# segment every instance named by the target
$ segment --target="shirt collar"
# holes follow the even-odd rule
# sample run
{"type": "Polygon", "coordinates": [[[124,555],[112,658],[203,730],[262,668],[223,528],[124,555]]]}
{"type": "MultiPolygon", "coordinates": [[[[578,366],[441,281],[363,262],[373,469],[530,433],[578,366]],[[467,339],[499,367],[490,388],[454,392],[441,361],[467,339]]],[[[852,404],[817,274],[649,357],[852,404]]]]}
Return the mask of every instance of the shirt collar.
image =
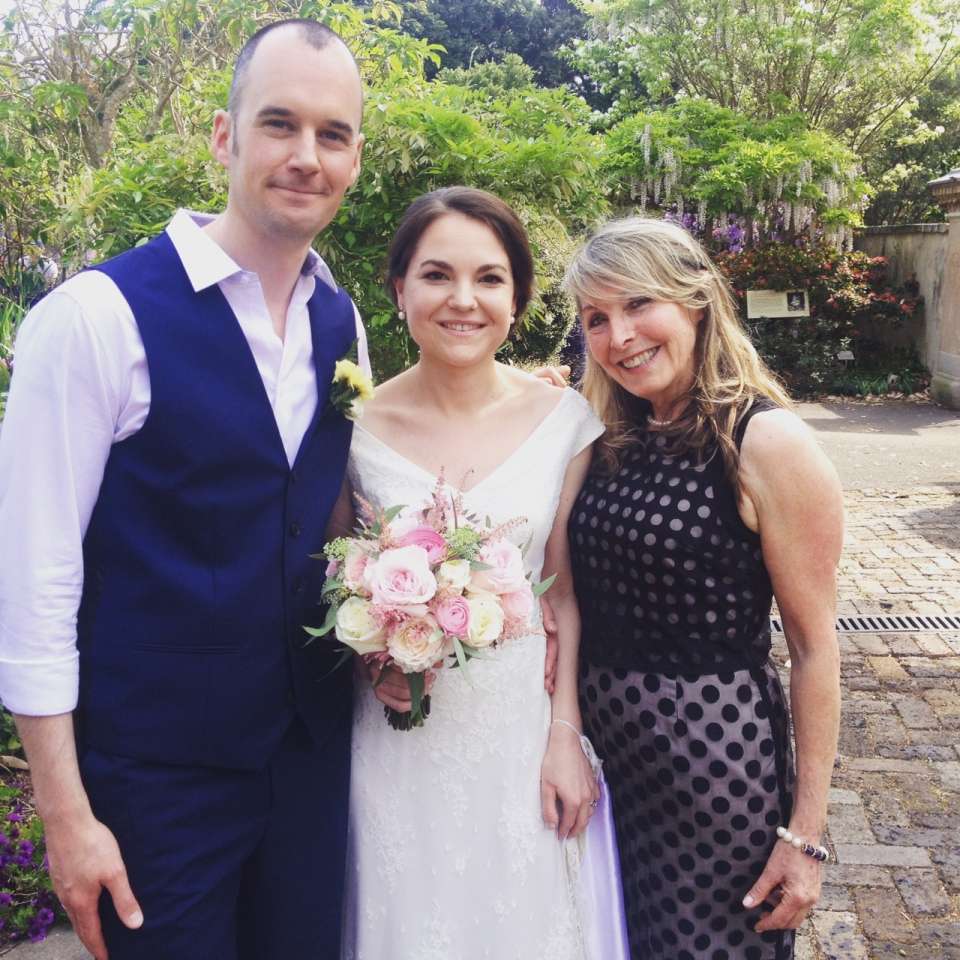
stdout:
{"type": "MultiPolygon", "coordinates": [[[[215,219],[215,215],[179,209],[166,227],[166,231],[182,263],[195,292],[199,292],[230,277],[246,273],[212,238],[203,228],[215,219]]],[[[301,276],[315,276],[327,284],[335,292],[337,287],[329,268],[317,252],[310,248],[301,270],[301,276]]]]}

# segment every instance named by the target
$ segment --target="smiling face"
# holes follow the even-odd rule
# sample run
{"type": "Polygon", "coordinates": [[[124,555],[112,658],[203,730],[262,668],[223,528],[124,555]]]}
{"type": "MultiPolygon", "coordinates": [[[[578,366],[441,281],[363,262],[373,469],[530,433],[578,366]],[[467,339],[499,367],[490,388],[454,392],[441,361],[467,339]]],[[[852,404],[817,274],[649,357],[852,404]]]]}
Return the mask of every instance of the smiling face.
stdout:
{"type": "Polygon", "coordinates": [[[410,260],[405,276],[394,281],[398,305],[405,310],[411,335],[424,358],[458,366],[464,366],[490,360],[508,336],[515,306],[514,283],[507,253],[493,230],[480,221],[456,212],[449,212],[438,217],[423,232],[410,260]]]}
{"type": "Polygon", "coordinates": [[[345,192],[358,176],[363,139],[359,132],[363,98],[357,69],[345,48],[334,39],[320,50],[306,42],[295,27],[284,27],[267,34],[259,43],[247,69],[236,117],[222,111],[214,119],[213,154],[229,171],[228,209],[251,233],[279,241],[308,242],[334,218],[345,192]]]}
{"type": "Polygon", "coordinates": [[[633,395],[650,401],[654,406],[655,416],[668,417],[675,415],[674,404],[688,392],[694,381],[697,331],[703,312],[676,303],[624,297],[609,290],[605,296],[581,304],[580,313],[588,348],[592,357],[612,379],[633,395]]]}

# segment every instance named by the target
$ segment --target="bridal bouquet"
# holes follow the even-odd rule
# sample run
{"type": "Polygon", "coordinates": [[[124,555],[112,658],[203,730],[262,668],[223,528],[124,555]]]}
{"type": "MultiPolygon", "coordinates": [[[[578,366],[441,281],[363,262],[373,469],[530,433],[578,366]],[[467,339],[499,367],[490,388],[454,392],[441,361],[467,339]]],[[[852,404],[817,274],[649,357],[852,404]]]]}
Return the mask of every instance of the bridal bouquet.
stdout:
{"type": "Polygon", "coordinates": [[[422,726],[429,713],[429,696],[425,694],[425,673],[442,665],[463,669],[471,658],[482,658],[485,649],[529,633],[535,599],[549,588],[554,578],[533,584],[524,571],[523,551],[507,538],[508,533],[525,522],[521,517],[495,527],[464,514],[461,498],[448,492],[440,477],[427,507],[416,511],[400,505],[381,512],[359,497],[360,521],[355,536],[338,538],[323,547],[328,563],[322,597],[330,604],[326,620],[320,628],[304,628],[314,638],[333,632],[345,648],[343,660],[356,653],[399,668],[407,677],[411,695],[412,711],[402,714],[385,707],[386,718],[396,730],[422,726]]]}

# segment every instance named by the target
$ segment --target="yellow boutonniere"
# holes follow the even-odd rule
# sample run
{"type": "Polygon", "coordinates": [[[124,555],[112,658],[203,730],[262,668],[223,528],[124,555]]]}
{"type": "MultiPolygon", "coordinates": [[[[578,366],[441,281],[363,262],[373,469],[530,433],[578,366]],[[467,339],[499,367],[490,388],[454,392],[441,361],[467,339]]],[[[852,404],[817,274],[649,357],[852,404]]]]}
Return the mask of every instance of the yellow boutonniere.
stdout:
{"type": "Polygon", "coordinates": [[[362,413],[363,403],[373,397],[374,390],[371,378],[352,360],[346,357],[336,362],[335,369],[330,391],[330,404],[348,419],[357,421],[362,413]]]}

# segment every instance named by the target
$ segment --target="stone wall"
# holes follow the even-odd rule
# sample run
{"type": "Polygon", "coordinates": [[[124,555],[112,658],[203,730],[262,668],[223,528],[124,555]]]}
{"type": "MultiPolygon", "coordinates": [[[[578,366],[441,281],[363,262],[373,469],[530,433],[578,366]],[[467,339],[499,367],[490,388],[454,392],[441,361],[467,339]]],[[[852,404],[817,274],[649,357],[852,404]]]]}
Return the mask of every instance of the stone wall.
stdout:
{"type": "Polygon", "coordinates": [[[921,358],[929,369],[935,369],[940,342],[940,330],[943,313],[942,299],[948,243],[948,225],[943,223],[866,227],[857,234],[855,247],[871,256],[885,256],[888,260],[888,276],[892,285],[901,286],[912,278],[916,279],[924,304],[913,321],[904,324],[902,331],[903,341],[914,343],[921,358]]]}

